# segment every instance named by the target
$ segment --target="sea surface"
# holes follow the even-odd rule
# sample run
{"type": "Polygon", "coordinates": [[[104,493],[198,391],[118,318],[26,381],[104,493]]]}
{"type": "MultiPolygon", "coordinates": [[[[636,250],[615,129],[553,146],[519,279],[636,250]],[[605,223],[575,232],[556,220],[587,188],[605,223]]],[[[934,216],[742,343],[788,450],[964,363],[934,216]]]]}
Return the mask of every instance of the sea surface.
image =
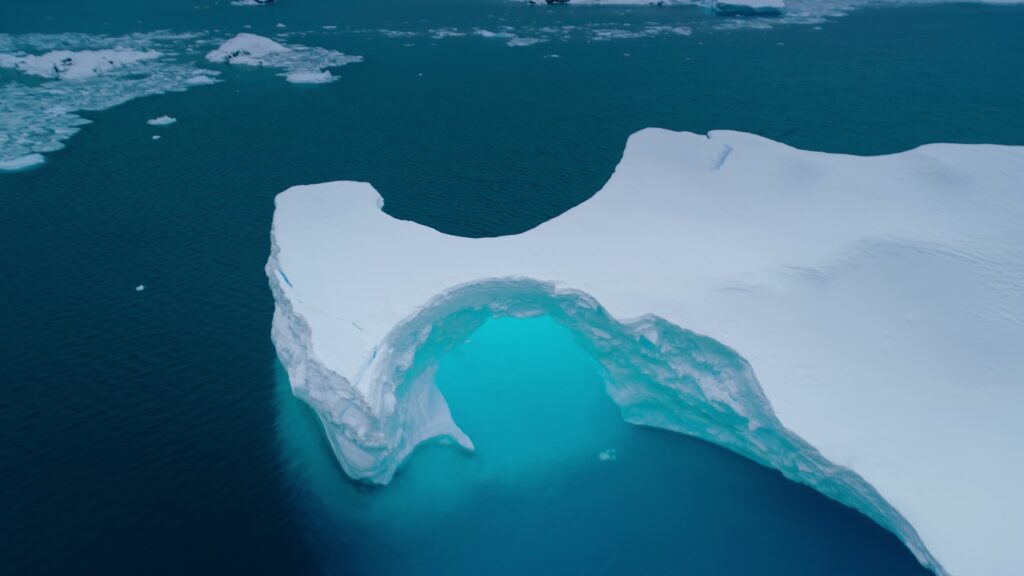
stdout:
{"type": "MultiPolygon", "coordinates": [[[[264,275],[274,195],[291,185],[342,179],[369,181],[384,195],[386,212],[455,234],[487,237],[524,231],[588,199],[611,175],[629,134],[649,125],[694,132],[736,128],[803,148],[853,154],[885,154],[932,142],[1024,144],[1024,7],[965,4],[863,8],[815,23],[727,22],[700,8],[532,7],[490,0],[280,1],[273,7],[241,7],[204,1],[46,0],[30,3],[0,2],[0,35],[42,34],[55,49],[69,33],[115,36],[159,30],[200,33],[219,40],[247,31],[362,56],[366,60],[334,70],[339,81],[315,86],[288,84],[277,70],[191,62],[220,72],[221,83],[141,98],[83,116],[92,120],[36,169],[0,176],[0,574],[148,574],[219,573],[446,574],[912,575],[925,573],[897,539],[859,514],[730,452],[690,438],[624,424],[602,390],[598,369],[563,330],[548,319],[491,321],[442,361],[437,378],[456,419],[479,446],[474,456],[442,443],[420,448],[390,486],[380,489],[350,483],[335,463],[311,413],[290,395],[269,338],[273,301],[264,275]],[[498,31],[546,41],[522,47],[475,31],[498,31]],[[166,113],[179,121],[163,128],[145,122],[166,113]],[[690,29],[687,33],[649,31],[660,26],[690,29]],[[437,38],[441,28],[467,34],[437,38]]],[[[0,83],[31,83],[11,70],[0,70],[0,83]]]]}

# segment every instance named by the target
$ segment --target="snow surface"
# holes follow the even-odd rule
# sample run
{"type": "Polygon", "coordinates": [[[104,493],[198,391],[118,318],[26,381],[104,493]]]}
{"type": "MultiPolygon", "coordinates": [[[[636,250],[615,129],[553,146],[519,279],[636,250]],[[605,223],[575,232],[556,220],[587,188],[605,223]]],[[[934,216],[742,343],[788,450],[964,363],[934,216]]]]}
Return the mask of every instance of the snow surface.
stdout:
{"type": "Polygon", "coordinates": [[[437,356],[461,342],[488,317],[548,314],[571,329],[605,369],[607,390],[628,421],[688,433],[728,447],[859,510],[897,534],[924,564],[942,575],[1001,576],[1018,572],[1020,543],[1024,541],[1024,455],[1019,446],[1024,426],[1024,147],[933,144],[895,155],[863,157],[802,151],[750,134],[719,130],[706,135],[650,129],[632,135],[614,175],[594,198],[519,236],[463,239],[384,214],[382,199],[368,183],[344,182],[294,187],[277,196],[267,273],[276,302],[272,337],[296,395],[314,408],[344,469],[353,477],[385,484],[418,442],[445,435],[471,450],[473,442],[458,429],[432,379],[437,356]]]}
{"type": "Polygon", "coordinates": [[[176,118],[171,117],[166,115],[162,115],[162,116],[155,118],[147,120],[147,124],[151,126],[165,126],[173,124],[177,122],[176,118]]]}

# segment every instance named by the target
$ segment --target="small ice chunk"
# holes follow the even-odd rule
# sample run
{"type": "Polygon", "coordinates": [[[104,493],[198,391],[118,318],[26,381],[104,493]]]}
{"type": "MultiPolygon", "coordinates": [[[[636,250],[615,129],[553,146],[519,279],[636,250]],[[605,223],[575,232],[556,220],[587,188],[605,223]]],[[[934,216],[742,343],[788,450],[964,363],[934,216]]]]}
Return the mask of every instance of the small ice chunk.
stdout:
{"type": "Polygon", "coordinates": [[[611,448],[603,451],[598,454],[599,461],[613,461],[617,459],[617,455],[615,449],[611,448]]]}
{"type": "Polygon", "coordinates": [[[0,172],[11,171],[19,171],[34,167],[42,164],[46,161],[42,154],[36,153],[26,155],[11,159],[4,159],[0,158],[0,172]]]}
{"type": "Polygon", "coordinates": [[[135,286],[135,291],[137,292],[141,292],[145,290],[145,286],[142,284],[135,286]]]}
{"type": "Polygon", "coordinates": [[[162,137],[159,135],[153,135],[152,138],[154,140],[158,140],[162,137]]]}
{"type": "Polygon", "coordinates": [[[153,126],[166,126],[177,122],[176,118],[165,115],[159,117],[147,120],[147,124],[153,126]]]}
{"type": "Polygon", "coordinates": [[[214,84],[218,81],[211,76],[204,74],[200,74],[190,78],[185,81],[186,84],[191,86],[206,85],[210,85],[214,84]]]}
{"type": "Polygon", "coordinates": [[[289,83],[300,84],[323,84],[332,82],[339,79],[333,75],[330,70],[323,70],[321,71],[298,71],[289,73],[285,75],[286,79],[289,83]]]}

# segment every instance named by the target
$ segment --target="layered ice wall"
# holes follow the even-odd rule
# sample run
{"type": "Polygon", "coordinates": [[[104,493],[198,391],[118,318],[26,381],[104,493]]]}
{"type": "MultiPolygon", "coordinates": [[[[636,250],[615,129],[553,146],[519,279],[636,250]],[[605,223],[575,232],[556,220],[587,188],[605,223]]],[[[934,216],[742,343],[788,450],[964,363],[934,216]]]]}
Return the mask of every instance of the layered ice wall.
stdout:
{"type": "Polygon", "coordinates": [[[276,301],[272,336],[295,393],[316,410],[342,467],[355,478],[385,484],[417,443],[441,435],[471,449],[432,380],[436,359],[490,317],[548,314],[571,329],[604,368],[608,392],[630,422],[684,432],[726,446],[859,510],[897,534],[925,565],[942,574],[1001,576],[1018,570],[1017,546],[1024,541],[1024,457],[1016,444],[1024,434],[1024,225],[1024,148],[981,145],[930,145],[890,156],[860,157],[797,150],[750,134],[724,131],[703,135],[648,129],[632,136],[614,176],[592,199],[532,230],[515,236],[479,239],[453,237],[383,213],[381,197],[367,183],[341,182],[292,188],[278,195],[267,272],[276,301]]]}

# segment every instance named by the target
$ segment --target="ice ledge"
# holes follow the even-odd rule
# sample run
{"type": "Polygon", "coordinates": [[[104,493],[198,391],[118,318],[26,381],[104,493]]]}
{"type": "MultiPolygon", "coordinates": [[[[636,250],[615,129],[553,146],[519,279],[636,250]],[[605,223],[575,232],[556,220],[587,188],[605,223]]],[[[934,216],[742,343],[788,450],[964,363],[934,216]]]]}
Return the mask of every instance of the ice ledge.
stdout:
{"type": "Polygon", "coordinates": [[[1024,335],[1024,237],[1019,224],[1024,216],[1024,148],[992,146],[932,145],[895,155],[868,158],[801,151],[745,133],[723,132],[700,135],[647,129],[631,137],[615,175],[595,197],[557,218],[518,236],[475,240],[453,237],[383,214],[381,197],[367,184],[346,182],[292,188],[278,196],[267,272],[276,302],[272,337],[296,394],[316,410],[343,468],[353,477],[384,484],[417,444],[432,437],[447,437],[471,449],[432,381],[435,360],[491,316],[549,314],[570,328],[605,369],[608,390],[628,421],[689,433],[742,453],[867,514],[897,534],[925,565],[942,574],[1006,574],[1016,567],[1016,546],[1024,537],[1024,506],[1017,487],[1024,482],[1024,463],[1014,440],[1024,433],[1021,345],[1024,335]]]}

